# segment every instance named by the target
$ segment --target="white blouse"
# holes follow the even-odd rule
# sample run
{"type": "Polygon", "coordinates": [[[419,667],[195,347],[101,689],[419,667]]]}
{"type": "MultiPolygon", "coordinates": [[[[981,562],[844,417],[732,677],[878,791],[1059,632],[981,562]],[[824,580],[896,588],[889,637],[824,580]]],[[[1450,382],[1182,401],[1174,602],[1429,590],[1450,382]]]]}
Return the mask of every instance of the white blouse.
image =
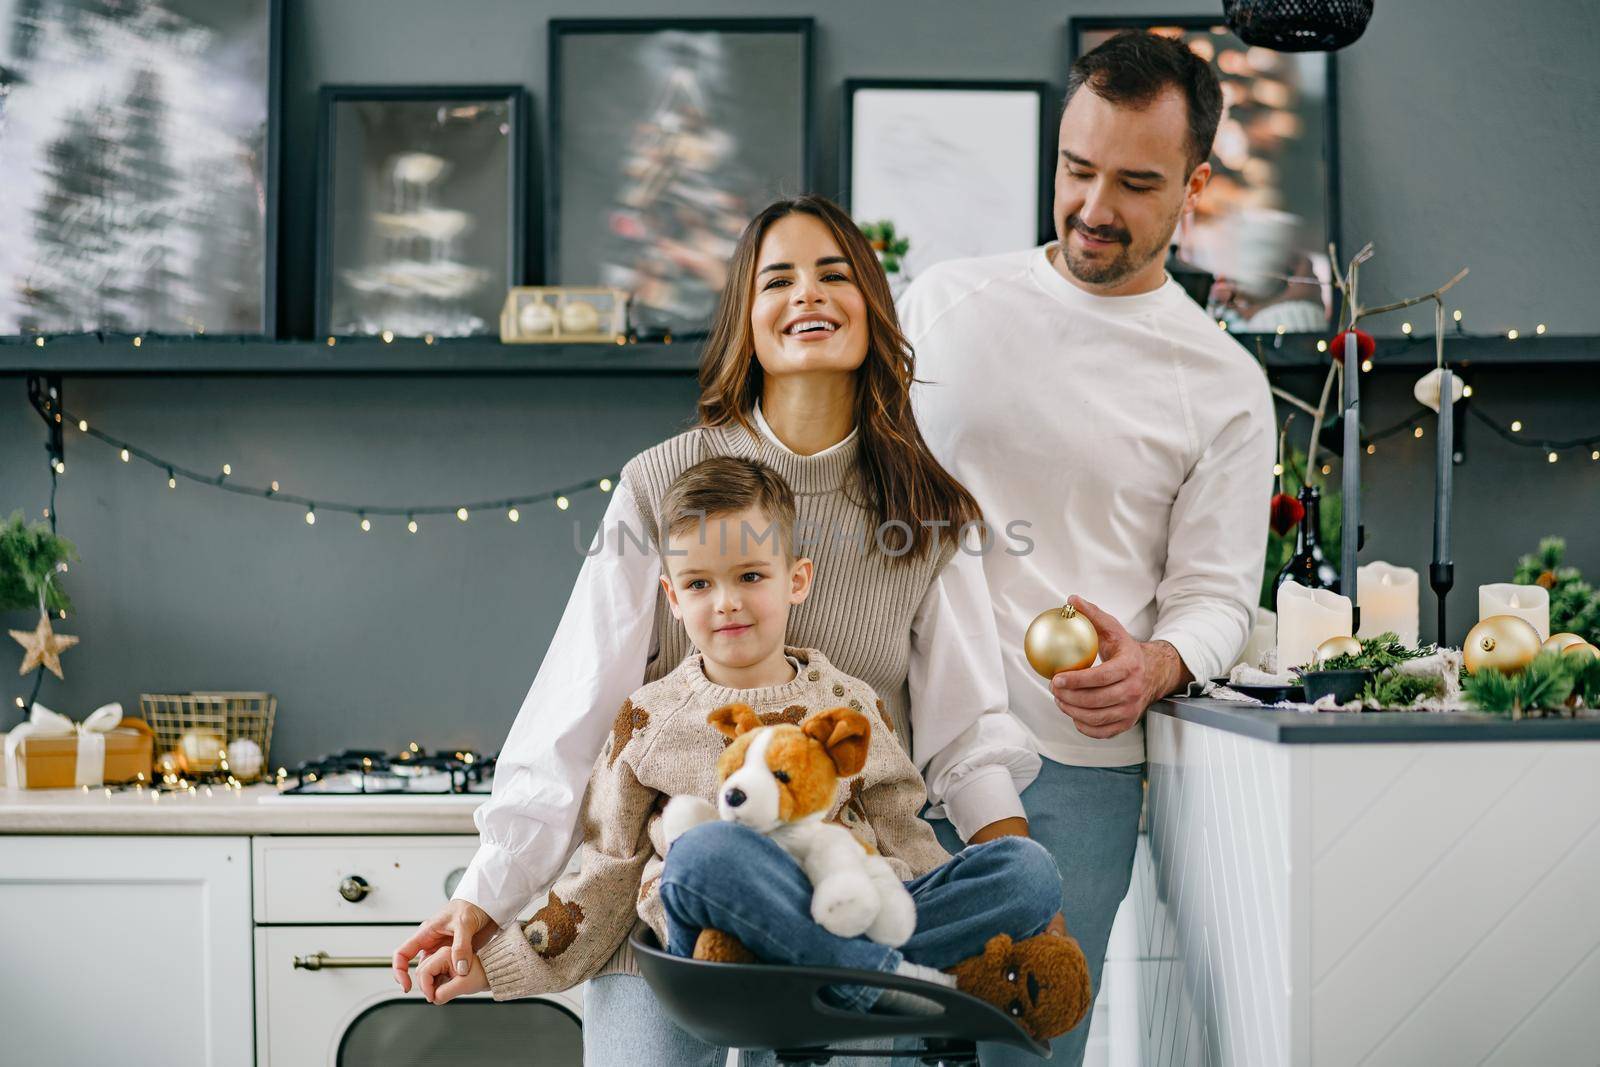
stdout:
{"type": "MultiPolygon", "coordinates": [[[[497,759],[492,795],[473,814],[481,844],[453,896],[479,905],[502,927],[553,883],[580,842],[579,807],[592,768],[623,700],[642,685],[654,641],[654,612],[660,572],[660,556],[637,546],[648,545],[627,480],[618,484],[551,644],[497,759]],[[620,525],[627,531],[606,537],[620,525]]],[[[931,817],[947,817],[964,840],[991,822],[1024,815],[1020,794],[1036,777],[1042,764],[1033,737],[1008,710],[1001,652],[981,557],[959,549],[930,585],[913,618],[908,679],[913,758],[928,784],[931,817]],[[951,736],[951,723],[923,731],[922,723],[957,716],[955,739],[938,752],[920,751],[917,736],[951,736]]],[[[754,422],[777,447],[790,451],[770,429],[757,404],[754,422]]]]}

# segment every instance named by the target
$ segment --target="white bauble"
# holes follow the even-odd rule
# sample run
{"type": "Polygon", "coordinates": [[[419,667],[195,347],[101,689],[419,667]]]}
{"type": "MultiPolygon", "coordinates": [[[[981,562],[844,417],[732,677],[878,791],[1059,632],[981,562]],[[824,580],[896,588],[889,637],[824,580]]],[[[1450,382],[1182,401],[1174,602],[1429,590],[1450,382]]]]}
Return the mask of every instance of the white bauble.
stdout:
{"type": "Polygon", "coordinates": [[[239,738],[229,743],[226,748],[229,769],[234,776],[241,779],[250,779],[258,776],[262,770],[263,756],[260,746],[253,740],[246,738],[239,738]]]}
{"type": "Polygon", "coordinates": [[[553,333],[556,322],[555,313],[549,304],[539,299],[525,304],[519,312],[518,321],[522,332],[527,335],[543,335],[553,333]]]}

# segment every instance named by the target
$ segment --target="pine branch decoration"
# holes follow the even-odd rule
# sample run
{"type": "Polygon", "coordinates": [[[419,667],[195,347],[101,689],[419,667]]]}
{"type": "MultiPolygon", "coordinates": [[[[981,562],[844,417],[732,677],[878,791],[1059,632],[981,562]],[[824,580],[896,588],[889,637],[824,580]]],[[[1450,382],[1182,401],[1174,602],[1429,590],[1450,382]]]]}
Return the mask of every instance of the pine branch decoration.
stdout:
{"type": "Polygon", "coordinates": [[[47,523],[25,524],[22,511],[16,511],[0,528],[0,610],[38,610],[43,588],[46,611],[71,611],[70,600],[60,584],[53,579],[60,565],[78,557],[75,546],[52,531],[47,523]]]}
{"type": "Polygon", "coordinates": [[[1581,675],[1587,680],[1589,668],[1575,658],[1552,652],[1540,654],[1518,674],[1508,675],[1489,667],[1462,678],[1462,694],[1485,713],[1519,718],[1529,712],[1545,713],[1563,710],[1581,675]]]}
{"type": "Polygon", "coordinates": [[[1549,591],[1551,632],[1576,632],[1591,643],[1600,643],[1600,592],[1584,580],[1578,568],[1564,565],[1566,543],[1563,538],[1551,536],[1541,539],[1537,552],[1525,555],[1519,559],[1513,578],[1515,584],[1538,585],[1549,591]]]}
{"type": "Polygon", "coordinates": [[[1401,709],[1410,708],[1420,699],[1442,697],[1444,690],[1443,679],[1432,676],[1405,674],[1391,669],[1368,682],[1361,696],[1363,706],[1379,709],[1401,709]]]}
{"type": "Polygon", "coordinates": [[[1336,657],[1314,668],[1320,670],[1368,670],[1380,672],[1389,670],[1401,663],[1434,654],[1438,649],[1432,645],[1421,648],[1411,648],[1400,642],[1397,634],[1389,630],[1373,637],[1360,640],[1361,654],[1336,657]]]}

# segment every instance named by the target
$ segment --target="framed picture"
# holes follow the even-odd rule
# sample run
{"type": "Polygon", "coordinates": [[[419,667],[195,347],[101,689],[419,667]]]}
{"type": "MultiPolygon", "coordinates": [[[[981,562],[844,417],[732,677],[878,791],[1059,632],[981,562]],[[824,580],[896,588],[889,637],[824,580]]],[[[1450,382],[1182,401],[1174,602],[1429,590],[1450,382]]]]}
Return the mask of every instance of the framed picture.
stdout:
{"type": "Polygon", "coordinates": [[[813,178],[810,95],[813,26],[810,19],[697,19],[693,20],[553,20],[550,24],[550,133],[545,278],[550,283],[609,286],[629,292],[632,324],[643,335],[705,331],[726,280],[728,259],[748,219],[773,199],[805,193],[813,178]]]}
{"type": "Polygon", "coordinates": [[[319,335],[473,336],[498,333],[499,313],[508,289],[525,281],[525,177],[527,97],[521,86],[326,87],[322,91],[322,163],[318,197],[318,251],[316,328],[319,335]]]}
{"type": "Polygon", "coordinates": [[[908,244],[900,274],[903,282],[942,260],[1014,251],[1031,247],[1051,232],[1050,205],[1054,136],[1049,87],[1041,82],[1000,81],[874,80],[846,81],[841,152],[841,202],[860,223],[888,222],[908,244]]]}
{"type": "Polygon", "coordinates": [[[1179,258],[1213,276],[1207,309],[1236,332],[1308,332],[1324,330],[1332,318],[1335,296],[1327,248],[1338,236],[1337,170],[1334,57],[1322,52],[1288,53],[1246,46],[1215,18],[1081,18],[1070,20],[1068,33],[1073,59],[1122,31],[1134,28],[1179,38],[1217,70],[1225,107],[1211,155],[1213,174],[1195,215],[1180,223],[1177,239],[1179,258]]]}
{"type": "Polygon", "coordinates": [[[274,332],[281,9],[278,0],[161,0],[124,4],[79,0],[18,2],[0,6],[0,253],[0,334],[103,332],[272,336],[274,332]]]}

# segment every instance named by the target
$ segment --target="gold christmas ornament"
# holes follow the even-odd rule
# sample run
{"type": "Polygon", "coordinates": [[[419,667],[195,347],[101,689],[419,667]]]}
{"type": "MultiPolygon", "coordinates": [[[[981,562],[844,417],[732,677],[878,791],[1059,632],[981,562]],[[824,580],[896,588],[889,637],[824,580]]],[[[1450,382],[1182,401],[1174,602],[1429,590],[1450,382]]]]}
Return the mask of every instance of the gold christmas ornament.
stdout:
{"type": "Polygon", "coordinates": [[[1506,674],[1519,673],[1541,651],[1541,642],[1537,631],[1532,624],[1517,616],[1502,614],[1485,618],[1472,628],[1463,647],[1465,665],[1469,673],[1475,674],[1483,668],[1495,668],[1506,674]]]}
{"type": "Polygon", "coordinates": [[[1069,604],[1043,612],[1030,623],[1025,634],[1024,649],[1026,657],[1035,671],[1048,680],[1059,672],[1080,670],[1092,664],[1099,650],[1098,634],[1090,620],[1069,604]]]}
{"type": "Polygon", "coordinates": [[[1600,658],[1600,648],[1587,642],[1581,642],[1567,646],[1561,652],[1565,656],[1581,659],[1593,659],[1600,658]]]}
{"type": "Polygon", "coordinates": [[[41,612],[38,624],[33,631],[9,630],[10,635],[26,650],[18,675],[25,675],[42,665],[49,670],[59,679],[65,679],[60,664],[59,654],[78,643],[79,637],[71,635],[59,635],[53,632],[47,613],[41,612]]]}
{"type": "Polygon", "coordinates": [[[1362,650],[1360,643],[1356,638],[1349,636],[1337,636],[1328,639],[1319,644],[1315,651],[1315,662],[1318,667],[1322,667],[1328,662],[1343,656],[1356,656],[1361,654],[1362,650]]]}
{"type": "Polygon", "coordinates": [[[198,774],[216,770],[225,756],[225,743],[221,735],[207,730],[188,730],[181,736],[177,750],[181,769],[186,773],[198,774]]]}
{"type": "Polygon", "coordinates": [[[1570,632],[1562,632],[1551,635],[1542,645],[1542,651],[1549,652],[1564,652],[1569,646],[1587,644],[1586,639],[1580,635],[1570,632]]]}

